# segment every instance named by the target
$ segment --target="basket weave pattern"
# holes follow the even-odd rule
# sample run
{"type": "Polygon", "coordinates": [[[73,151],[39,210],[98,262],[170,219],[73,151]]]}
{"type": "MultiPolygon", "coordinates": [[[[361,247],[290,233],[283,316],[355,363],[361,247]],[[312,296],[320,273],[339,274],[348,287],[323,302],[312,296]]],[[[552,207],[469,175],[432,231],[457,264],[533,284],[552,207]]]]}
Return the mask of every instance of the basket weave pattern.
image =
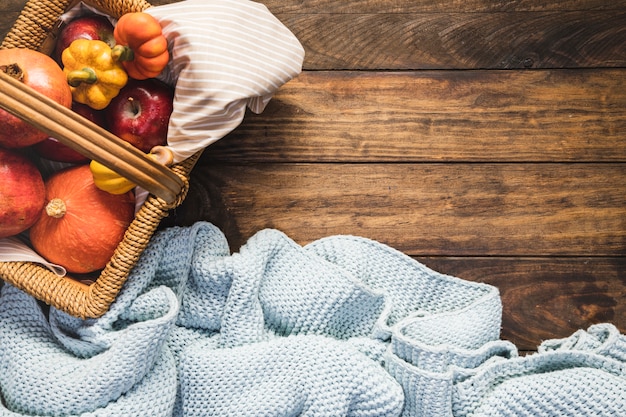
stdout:
{"type": "MultiPolygon", "coordinates": [[[[162,220],[170,210],[180,205],[186,196],[189,186],[189,175],[201,152],[170,168],[183,180],[184,186],[174,203],[168,203],[160,198],[150,195],[137,213],[110,261],[93,284],[87,285],[69,277],[61,277],[41,265],[28,262],[0,262],[0,278],[40,300],[71,315],[82,318],[96,318],[103,315],[114,300],[162,220]]],[[[1,44],[0,48],[26,48],[40,50],[57,24],[61,15],[73,4],[71,0],[29,0],[14,25],[1,44]]],[[[125,13],[141,11],[151,6],[145,0],[90,0],[89,5],[101,10],[111,16],[117,18],[125,13]]]]}

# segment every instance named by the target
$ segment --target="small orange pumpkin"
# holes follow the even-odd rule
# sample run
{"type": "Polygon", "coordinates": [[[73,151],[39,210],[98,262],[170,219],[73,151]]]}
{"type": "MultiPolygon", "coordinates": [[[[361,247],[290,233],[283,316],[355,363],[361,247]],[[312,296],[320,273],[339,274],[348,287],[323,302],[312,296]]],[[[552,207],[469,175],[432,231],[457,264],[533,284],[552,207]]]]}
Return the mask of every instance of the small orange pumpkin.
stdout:
{"type": "Polygon", "coordinates": [[[140,12],[123,14],[115,25],[114,34],[116,44],[112,50],[113,57],[121,62],[130,77],[139,80],[156,77],[163,71],[169,60],[169,54],[167,40],[162,32],[162,28],[158,20],[148,13],[140,12]]]}
{"type": "Polygon", "coordinates": [[[104,268],[122,239],[134,216],[135,204],[134,194],[130,192],[119,195],[114,195],[98,189],[95,185],[88,165],[79,165],[67,168],[52,175],[46,182],[46,205],[40,219],[30,228],[30,237],[33,248],[48,261],[61,265],[70,273],[88,273],[104,268]]]}

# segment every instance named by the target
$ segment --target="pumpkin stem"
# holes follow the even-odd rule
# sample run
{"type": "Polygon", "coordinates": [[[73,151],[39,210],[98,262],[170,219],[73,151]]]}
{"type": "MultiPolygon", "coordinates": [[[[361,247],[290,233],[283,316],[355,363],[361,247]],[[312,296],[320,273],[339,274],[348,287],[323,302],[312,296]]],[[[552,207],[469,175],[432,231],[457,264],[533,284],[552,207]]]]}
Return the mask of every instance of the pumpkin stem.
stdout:
{"type": "Polygon", "coordinates": [[[133,50],[129,47],[124,45],[120,45],[118,44],[113,47],[111,51],[111,56],[115,62],[130,61],[134,61],[134,54],[133,50]]]}
{"type": "Polygon", "coordinates": [[[95,71],[92,68],[86,67],[81,70],[77,70],[71,71],[67,74],[67,80],[69,85],[73,87],[78,87],[81,83],[94,84],[97,80],[97,76],[95,71]]]}
{"type": "Polygon", "coordinates": [[[65,215],[66,211],[66,206],[63,200],[59,198],[53,198],[46,206],[45,210],[47,215],[56,218],[61,218],[65,215]]]}
{"type": "Polygon", "coordinates": [[[0,71],[1,71],[19,81],[23,81],[24,76],[24,72],[20,66],[16,63],[11,63],[13,64],[1,65],[0,67],[0,71]]]}

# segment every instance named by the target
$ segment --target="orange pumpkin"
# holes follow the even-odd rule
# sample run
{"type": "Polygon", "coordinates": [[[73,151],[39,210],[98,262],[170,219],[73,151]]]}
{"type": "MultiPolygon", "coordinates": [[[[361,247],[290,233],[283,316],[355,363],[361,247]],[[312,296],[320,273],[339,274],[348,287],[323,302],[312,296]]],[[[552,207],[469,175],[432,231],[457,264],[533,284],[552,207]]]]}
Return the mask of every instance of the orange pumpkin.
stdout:
{"type": "Polygon", "coordinates": [[[135,201],[133,192],[118,195],[114,195],[98,189],[95,185],[88,165],[81,165],[67,168],[52,175],[46,182],[46,205],[43,213],[30,230],[30,238],[34,249],[47,260],[65,267],[69,273],[88,273],[104,268],[113,254],[134,216],[135,201]]]}
{"type": "Polygon", "coordinates": [[[169,58],[168,43],[162,32],[162,28],[158,20],[148,13],[140,12],[123,14],[115,25],[114,34],[117,45],[113,47],[112,52],[113,58],[121,61],[129,76],[138,80],[157,77],[167,65],[169,58]]]}

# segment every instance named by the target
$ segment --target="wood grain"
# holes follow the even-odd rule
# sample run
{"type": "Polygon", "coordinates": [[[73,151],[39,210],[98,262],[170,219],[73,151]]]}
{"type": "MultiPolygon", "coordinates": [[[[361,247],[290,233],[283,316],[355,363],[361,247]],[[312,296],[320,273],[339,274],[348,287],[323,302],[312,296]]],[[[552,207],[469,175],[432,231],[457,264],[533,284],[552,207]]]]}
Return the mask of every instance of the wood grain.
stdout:
{"type": "Polygon", "coordinates": [[[179,220],[184,221],[184,209],[190,218],[209,220],[225,230],[235,249],[257,231],[267,227],[280,229],[300,243],[335,234],[354,234],[375,239],[415,256],[437,255],[442,256],[619,256],[626,253],[626,165],[616,164],[304,164],[198,165],[191,180],[200,185],[179,211],[179,220]]]}
{"type": "Polygon", "coordinates": [[[544,12],[440,13],[372,13],[276,14],[300,40],[306,51],[304,67],[308,70],[366,69],[372,70],[459,69],[508,69],[555,68],[622,67],[626,65],[626,49],[622,47],[626,41],[626,11],[604,11],[544,12]],[[376,37],[371,31],[376,27],[376,37]]]}
{"type": "Polygon", "coordinates": [[[626,161],[626,86],[623,69],[609,70],[481,71],[444,72],[440,71],[399,72],[306,72],[280,89],[262,115],[248,114],[242,126],[207,150],[204,157],[211,160],[259,162],[322,162],[496,161],[541,162],[626,161]]]}
{"type": "Polygon", "coordinates": [[[3,17],[0,21],[0,39],[4,39],[6,35],[10,30],[13,24],[18,17],[20,11],[6,11],[2,10],[3,17]]]}
{"type": "Polygon", "coordinates": [[[318,14],[331,13],[395,13],[400,14],[429,12],[433,13],[452,12],[478,13],[491,12],[518,12],[559,11],[623,10],[626,6],[626,1],[622,0],[611,1],[601,0],[562,0],[550,2],[531,0],[519,0],[515,1],[505,0],[353,0],[340,2],[332,0],[260,0],[274,13],[318,14]]]}

